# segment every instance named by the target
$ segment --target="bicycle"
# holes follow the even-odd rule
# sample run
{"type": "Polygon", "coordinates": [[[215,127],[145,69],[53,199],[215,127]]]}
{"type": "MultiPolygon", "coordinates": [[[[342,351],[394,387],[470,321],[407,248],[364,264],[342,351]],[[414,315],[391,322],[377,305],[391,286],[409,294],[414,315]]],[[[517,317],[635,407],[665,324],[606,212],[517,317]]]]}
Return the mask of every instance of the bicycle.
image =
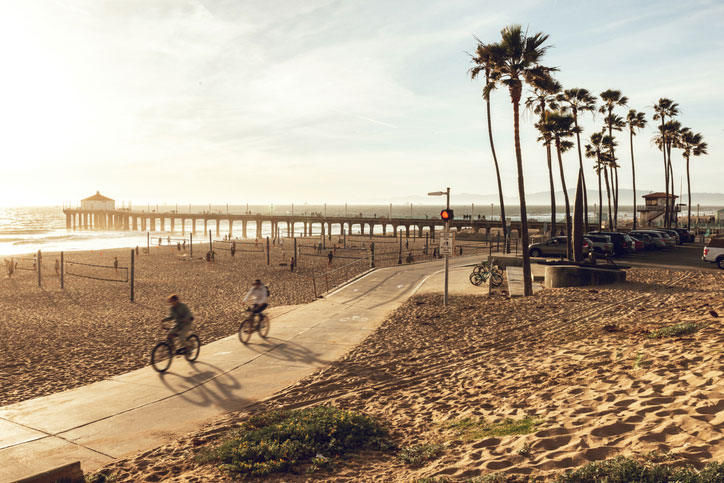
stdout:
{"type": "MultiPolygon", "coordinates": [[[[186,347],[176,348],[176,342],[179,338],[176,334],[172,335],[167,335],[165,340],[158,342],[151,351],[151,364],[157,372],[162,373],[169,369],[174,355],[183,355],[190,363],[197,359],[200,352],[201,343],[199,338],[195,333],[191,333],[187,338],[190,348],[187,352],[186,347]]],[[[162,330],[170,330],[172,326],[161,323],[162,330]]]]}
{"type": "Polygon", "coordinates": [[[499,287],[503,282],[502,273],[498,266],[493,263],[483,262],[480,264],[475,266],[469,278],[471,283],[476,286],[480,286],[489,279],[492,286],[499,287]]]}
{"type": "Polygon", "coordinates": [[[238,333],[240,341],[244,344],[247,344],[250,339],[251,335],[256,330],[262,338],[266,339],[268,335],[270,327],[270,320],[268,315],[263,314],[253,314],[253,308],[249,307],[245,310],[249,313],[247,316],[240,324],[238,333]]]}

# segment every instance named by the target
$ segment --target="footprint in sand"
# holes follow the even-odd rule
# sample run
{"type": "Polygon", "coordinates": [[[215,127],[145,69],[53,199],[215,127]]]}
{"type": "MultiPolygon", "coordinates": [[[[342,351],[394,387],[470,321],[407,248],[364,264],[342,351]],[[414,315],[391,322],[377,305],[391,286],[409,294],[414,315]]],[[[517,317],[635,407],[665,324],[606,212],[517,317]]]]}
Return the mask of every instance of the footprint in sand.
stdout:
{"type": "Polygon", "coordinates": [[[608,437],[620,435],[631,431],[635,429],[635,426],[632,424],[628,424],[620,422],[618,422],[608,425],[602,426],[591,431],[591,435],[598,437],[608,437]]]}

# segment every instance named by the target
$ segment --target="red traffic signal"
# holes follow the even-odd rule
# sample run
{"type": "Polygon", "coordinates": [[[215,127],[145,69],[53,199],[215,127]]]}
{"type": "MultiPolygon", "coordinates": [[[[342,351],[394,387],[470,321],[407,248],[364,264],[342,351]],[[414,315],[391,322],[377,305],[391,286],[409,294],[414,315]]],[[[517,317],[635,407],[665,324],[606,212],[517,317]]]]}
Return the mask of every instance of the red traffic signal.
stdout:
{"type": "Polygon", "coordinates": [[[446,221],[450,221],[453,220],[454,214],[452,209],[445,209],[443,210],[442,210],[440,215],[442,220],[446,221]]]}

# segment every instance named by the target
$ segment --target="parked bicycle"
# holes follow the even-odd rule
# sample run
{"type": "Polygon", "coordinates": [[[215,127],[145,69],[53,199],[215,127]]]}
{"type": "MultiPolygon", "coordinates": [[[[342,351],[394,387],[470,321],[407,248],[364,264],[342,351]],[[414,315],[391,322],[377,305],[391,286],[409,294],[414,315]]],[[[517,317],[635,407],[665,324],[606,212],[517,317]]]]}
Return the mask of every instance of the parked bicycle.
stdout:
{"type": "MultiPolygon", "coordinates": [[[[194,361],[199,357],[201,343],[199,338],[193,331],[187,338],[189,348],[188,350],[180,344],[178,335],[167,335],[165,340],[158,342],[152,350],[151,357],[151,364],[156,371],[162,373],[166,371],[170,366],[174,356],[179,355],[183,355],[190,362],[194,361]]],[[[165,331],[169,331],[173,326],[162,323],[161,328],[165,331]]]]}
{"type": "Polygon", "coordinates": [[[494,263],[490,263],[485,261],[480,264],[476,265],[470,275],[470,281],[474,286],[479,286],[486,282],[489,278],[491,284],[496,287],[501,285],[503,282],[502,270],[494,263]]]}
{"type": "Polygon", "coordinates": [[[240,341],[244,344],[247,344],[253,332],[257,331],[262,338],[267,338],[270,328],[270,317],[264,313],[258,314],[253,313],[252,308],[248,307],[246,310],[248,314],[244,320],[240,324],[238,333],[240,341]]]}

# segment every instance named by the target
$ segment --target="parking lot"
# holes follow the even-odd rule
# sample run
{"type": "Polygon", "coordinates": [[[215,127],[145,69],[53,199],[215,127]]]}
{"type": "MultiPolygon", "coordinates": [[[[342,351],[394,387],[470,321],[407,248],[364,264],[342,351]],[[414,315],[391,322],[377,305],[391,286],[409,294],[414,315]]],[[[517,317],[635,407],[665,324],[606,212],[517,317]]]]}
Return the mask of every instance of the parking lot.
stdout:
{"type": "Polygon", "coordinates": [[[671,248],[656,250],[648,250],[640,251],[620,257],[614,258],[615,263],[623,265],[630,265],[634,267],[645,267],[690,270],[719,270],[715,264],[706,262],[701,259],[704,245],[700,243],[687,243],[671,248]]]}

